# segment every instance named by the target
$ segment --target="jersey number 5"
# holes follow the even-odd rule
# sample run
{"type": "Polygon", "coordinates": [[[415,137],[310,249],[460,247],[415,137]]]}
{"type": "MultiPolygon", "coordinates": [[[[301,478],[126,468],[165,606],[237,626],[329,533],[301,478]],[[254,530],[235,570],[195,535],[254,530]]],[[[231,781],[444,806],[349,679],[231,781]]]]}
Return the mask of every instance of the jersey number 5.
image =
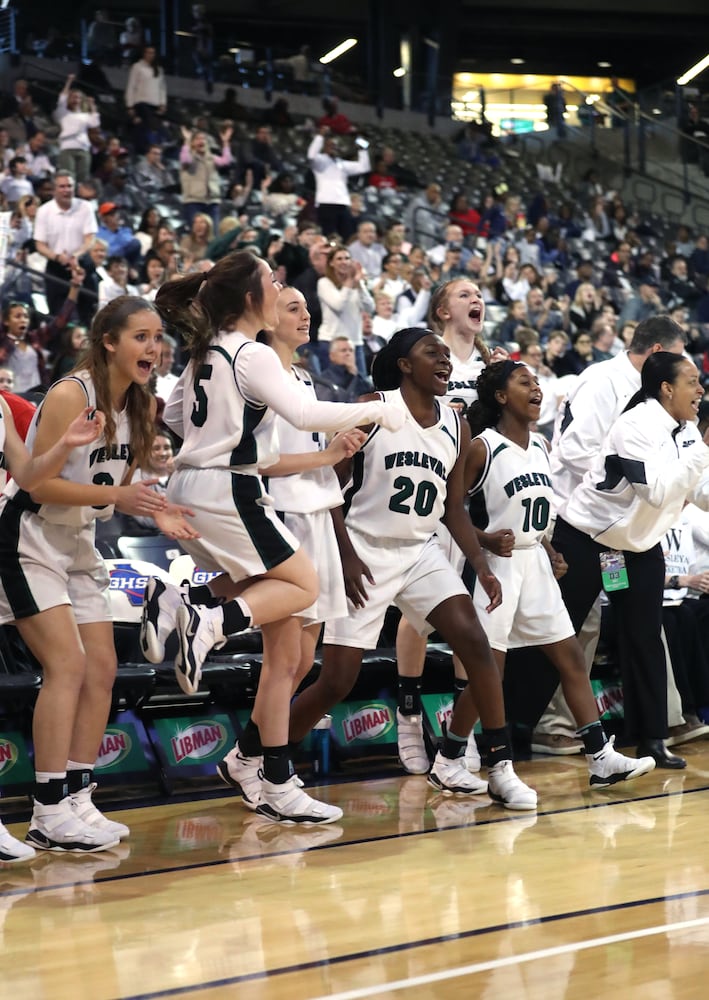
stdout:
{"type": "Polygon", "coordinates": [[[198,370],[193,383],[193,390],[195,395],[195,399],[191,415],[191,420],[194,425],[201,428],[207,420],[208,400],[207,394],[205,389],[200,383],[211,380],[212,370],[212,365],[202,364],[198,370]]]}

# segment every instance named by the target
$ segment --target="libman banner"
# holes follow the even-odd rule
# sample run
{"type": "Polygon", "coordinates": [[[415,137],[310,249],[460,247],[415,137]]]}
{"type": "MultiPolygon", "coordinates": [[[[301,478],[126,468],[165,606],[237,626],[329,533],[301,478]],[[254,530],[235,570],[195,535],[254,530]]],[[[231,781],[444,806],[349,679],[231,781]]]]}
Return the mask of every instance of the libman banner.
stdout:
{"type": "Polygon", "coordinates": [[[130,722],[120,722],[108,727],[105,731],[95,766],[95,771],[100,775],[140,772],[150,770],[154,765],[147,757],[138,732],[135,725],[130,722]]]}
{"type": "Polygon", "coordinates": [[[156,749],[161,756],[166,767],[172,770],[212,772],[215,766],[233,746],[236,737],[233,725],[229,717],[206,708],[197,715],[161,718],[152,720],[153,729],[156,749]]]}
{"type": "Polygon", "coordinates": [[[32,784],[34,780],[34,770],[29,754],[29,746],[27,741],[19,732],[8,730],[0,733],[0,786],[32,784]]]}
{"type": "Polygon", "coordinates": [[[620,719],[624,718],[623,695],[622,686],[619,681],[596,679],[592,679],[591,684],[601,720],[620,719]]]}
{"type": "Polygon", "coordinates": [[[424,712],[429,724],[430,730],[435,739],[442,737],[442,727],[444,723],[448,723],[452,714],[453,708],[453,698],[451,693],[441,694],[425,694],[421,697],[424,712]]]}
{"type": "Polygon", "coordinates": [[[396,721],[396,703],[390,699],[375,699],[373,700],[342,703],[334,707],[331,712],[332,718],[331,736],[341,748],[394,744],[397,738],[396,721]]]}

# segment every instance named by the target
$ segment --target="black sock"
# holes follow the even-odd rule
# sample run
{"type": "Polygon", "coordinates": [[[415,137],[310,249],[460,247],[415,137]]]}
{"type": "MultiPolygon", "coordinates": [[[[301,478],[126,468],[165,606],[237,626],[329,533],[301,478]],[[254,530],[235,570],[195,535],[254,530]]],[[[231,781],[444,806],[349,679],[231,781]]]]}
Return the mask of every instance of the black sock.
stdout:
{"type": "Polygon", "coordinates": [[[578,730],[577,735],[584,741],[585,754],[594,755],[600,753],[605,745],[607,740],[601,721],[598,720],[585,726],[578,730]]]}
{"type": "Polygon", "coordinates": [[[398,675],[398,707],[401,714],[405,716],[412,715],[418,715],[422,713],[421,692],[421,681],[420,677],[409,677],[398,675]]]}
{"type": "Polygon", "coordinates": [[[223,604],[223,632],[225,636],[234,635],[247,629],[251,624],[251,617],[244,613],[238,599],[223,604]]]}
{"type": "Polygon", "coordinates": [[[485,751],[487,762],[487,766],[491,767],[500,762],[506,760],[512,760],[512,754],[511,745],[508,728],[505,726],[497,729],[487,729],[483,728],[481,738],[481,753],[485,751]]]}
{"type": "Polygon", "coordinates": [[[468,685],[468,681],[457,678],[454,678],[453,693],[453,705],[454,707],[460,695],[465,689],[468,685]]]}
{"type": "Polygon", "coordinates": [[[39,804],[48,805],[55,805],[62,801],[68,794],[68,784],[66,778],[55,778],[45,782],[36,782],[34,788],[34,797],[39,804]]]}
{"type": "Polygon", "coordinates": [[[264,779],[272,783],[279,784],[285,783],[295,772],[290,753],[290,749],[287,745],[274,747],[263,747],[263,771],[264,779]]]}
{"type": "Polygon", "coordinates": [[[205,585],[189,586],[189,601],[191,605],[203,605],[209,607],[215,607],[224,604],[224,597],[215,597],[212,593],[208,585],[204,584],[205,585]]]}
{"type": "Polygon", "coordinates": [[[451,732],[450,728],[446,728],[440,748],[443,756],[453,760],[464,754],[467,743],[467,736],[459,736],[451,732]]]}
{"type": "Polygon", "coordinates": [[[72,794],[76,793],[89,786],[93,780],[93,769],[69,769],[67,773],[68,794],[72,794]]]}
{"type": "Polygon", "coordinates": [[[241,753],[245,756],[250,757],[256,757],[261,755],[263,751],[262,745],[258,728],[251,718],[249,718],[242,733],[239,737],[237,742],[241,753]]]}

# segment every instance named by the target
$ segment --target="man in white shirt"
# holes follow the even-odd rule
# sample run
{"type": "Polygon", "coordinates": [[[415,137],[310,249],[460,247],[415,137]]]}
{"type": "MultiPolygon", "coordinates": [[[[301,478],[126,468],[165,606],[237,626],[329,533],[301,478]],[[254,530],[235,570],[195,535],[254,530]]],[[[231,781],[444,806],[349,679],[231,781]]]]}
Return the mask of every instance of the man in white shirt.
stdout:
{"type": "Polygon", "coordinates": [[[35,221],[34,235],[37,251],[47,259],[45,278],[46,297],[51,315],[57,313],[66,297],[68,284],[71,277],[71,266],[91,245],[97,229],[97,221],[89,203],[74,197],[74,178],[68,171],[59,170],[54,178],[54,198],[38,208],[35,221]],[[61,283],[52,278],[61,279],[61,283]]]}
{"type": "Polygon", "coordinates": [[[362,139],[355,140],[359,147],[357,160],[343,160],[337,155],[338,149],[337,138],[328,134],[329,129],[323,128],[313,139],[307,151],[307,158],[314,175],[316,184],[315,202],[318,222],[324,235],[329,236],[335,232],[344,238],[346,234],[346,223],[349,212],[350,198],[347,182],[348,177],[370,172],[371,167],[367,141],[362,139]]]}

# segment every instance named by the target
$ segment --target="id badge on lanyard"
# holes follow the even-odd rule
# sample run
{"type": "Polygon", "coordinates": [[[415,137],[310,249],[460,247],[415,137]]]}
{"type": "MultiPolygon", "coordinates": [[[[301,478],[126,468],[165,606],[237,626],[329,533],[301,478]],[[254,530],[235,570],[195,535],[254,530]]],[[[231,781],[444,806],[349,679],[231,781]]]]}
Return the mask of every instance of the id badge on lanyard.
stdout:
{"type": "Polygon", "coordinates": [[[624,554],[619,551],[612,550],[599,553],[603,590],[607,593],[628,589],[629,583],[624,554]]]}

